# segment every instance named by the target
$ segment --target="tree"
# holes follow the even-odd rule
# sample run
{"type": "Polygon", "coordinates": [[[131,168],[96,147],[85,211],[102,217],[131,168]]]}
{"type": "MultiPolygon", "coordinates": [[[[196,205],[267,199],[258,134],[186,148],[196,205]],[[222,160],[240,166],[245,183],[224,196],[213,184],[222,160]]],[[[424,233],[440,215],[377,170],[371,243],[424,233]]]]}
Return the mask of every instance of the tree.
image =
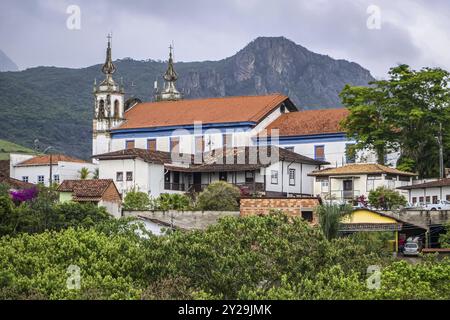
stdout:
{"type": "Polygon", "coordinates": [[[439,238],[439,242],[442,248],[450,248],[450,223],[448,223],[445,227],[446,233],[440,234],[439,238]]]}
{"type": "Polygon", "coordinates": [[[179,194],[161,194],[154,202],[152,208],[154,210],[168,211],[169,210],[181,210],[183,211],[192,209],[191,201],[189,197],[185,195],[179,194]]]}
{"type": "Polygon", "coordinates": [[[404,196],[397,191],[381,186],[376,189],[371,191],[368,197],[370,205],[376,208],[386,210],[390,210],[396,207],[405,206],[407,201],[404,196]]]}
{"type": "Polygon", "coordinates": [[[401,151],[401,156],[397,165],[403,169],[418,172],[420,177],[436,177],[439,171],[438,153],[439,149],[437,139],[442,133],[446,162],[450,162],[450,134],[450,112],[449,108],[450,96],[449,82],[450,76],[447,71],[437,68],[425,68],[419,71],[413,70],[408,65],[401,65],[391,69],[389,73],[390,79],[371,82],[369,87],[358,87],[346,86],[340,94],[344,105],[349,109],[350,114],[341,124],[348,136],[357,140],[355,150],[361,150],[367,148],[375,150],[378,156],[378,162],[383,164],[386,151],[401,151]]]}
{"type": "Polygon", "coordinates": [[[11,188],[10,187],[7,183],[0,183],[0,196],[9,196],[10,192],[9,194],[11,188]]]}
{"type": "Polygon", "coordinates": [[[79,170],[80,179],[83,180],[89,179],[88,178],[90,173],[88,168],[84,167],[79,170]]]}
{"type": "Polygon", "coordinates": [[[141,192],[136,189],[133,189],[127,193],[124,200],[123,207],[126,210],[141,210],[139,211],[149,210],[151,202],[149,197],[147,193],[141,192]]]}
{"type": "Polygon", "coordinates": [[[239,204],[240,190],[236,187],[226,182],[222,181],[218,181],[212,183],[206,187],[204,191],[200,193],[197,199],[197,208],[201,210],[224,211],[234,211],[239,210],[239,204]]]}
{"type": "Polygon", "coordinates": [[[316,212],[319,217],[319,224],[325,236],[328,240],[332,240],[338,236],[339,228],[341,224],[342,219],[347,216],[351,215],[352,209],[349,205],[335,205],[326,203],[321,205],[316,208],[316,212]]]}
{"type": "Polygon", "coordinates": [[[95,179],[99,179],[99,168],[96,168],[93,173],[93,177],[91,178],[95,179]]]}

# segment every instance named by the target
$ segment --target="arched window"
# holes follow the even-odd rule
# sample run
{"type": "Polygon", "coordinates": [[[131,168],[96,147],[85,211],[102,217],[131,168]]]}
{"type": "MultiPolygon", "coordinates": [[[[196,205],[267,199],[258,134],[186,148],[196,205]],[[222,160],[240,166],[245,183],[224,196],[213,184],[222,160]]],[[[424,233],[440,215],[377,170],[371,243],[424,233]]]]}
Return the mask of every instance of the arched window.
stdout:
{"type": "Polygon", "coordinates": [[[120,105],[119,100],[115,100],[114,105],[114,117],[117,119],[121,118],[120,117],[120,105]]]}
{"type": "Polygon", "coordinates": [[[98,117],[99,119],[103,119],[105,116],[105,102],[102,98],[102,100],[100,100],[99,104],[98,117]]]}

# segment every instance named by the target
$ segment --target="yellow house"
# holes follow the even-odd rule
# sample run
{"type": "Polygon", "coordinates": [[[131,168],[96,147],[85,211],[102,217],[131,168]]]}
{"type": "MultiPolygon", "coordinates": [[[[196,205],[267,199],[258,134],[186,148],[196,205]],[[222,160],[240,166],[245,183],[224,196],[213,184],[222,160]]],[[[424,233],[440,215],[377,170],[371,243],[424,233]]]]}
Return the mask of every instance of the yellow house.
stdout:
{"type": "MultiPolygon", "coordinates": [[[[369,232],[388,231],[392,231],[395,235],[395,251],[398,252],[398,247],[399,233],[403,228],[404,225],[408,225],[408,230],[412,225],[403,221],[397,219],[379,212],[367,209],[357,209],[353,211],[352,215],[348,216],[342,220],[342,225],[340,231],[349,233],[356,232],[369,232]]],[[[420,227],[412,226],[421,229],[420,227]]]]}

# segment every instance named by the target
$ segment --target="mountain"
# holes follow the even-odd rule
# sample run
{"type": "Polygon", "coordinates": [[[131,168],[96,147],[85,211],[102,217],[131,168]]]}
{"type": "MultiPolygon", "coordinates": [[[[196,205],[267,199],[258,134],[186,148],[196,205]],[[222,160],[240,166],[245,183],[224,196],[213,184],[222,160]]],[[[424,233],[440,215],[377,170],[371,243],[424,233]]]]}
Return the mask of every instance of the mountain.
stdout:
{"type": "MultiPolygon", "coordinates": [[[[345,84],[366,85],[373,79],[369,71],[354,63],[343,60],[335,60],[329,57],[311,52],[305,48],[283,37],[262,37],[256,39],[236,54],[220,61],[186,62],[177,63],[175,67],[179,75],[177,87],[188,98],[263,94],[277,92],[287,94],[298,107],[306,109],[340,107],[340,101],[338,95],[345,84]]],[[[86,68],[76,69],[49,67],[39,67],[11,73],[0,73],[0,120],[0,137],[31,147],[36,137],[45,145],[50,145],[67,154],[87,159],[91,152],[91,124],[93,109],[92,85],[94,78],[101,79],[105,76],[100,72],[101,64],[86,68]]],[[[128,97],[134,96],[146,101],[152,100],[154,80],[158,79],[161,86],[166,63],[151,60],[145,61],[137,61],[127,58],[115,62],[118,71],[114,76],[117,82],[122,78],[128,97]]],[[[105,57],[98,57],[101,62],[105,57]]]]}
{"type": "Polygon", "coordinates": [[[0,72],[13,71],[17,71],[19,70],[17,65],[1,50],[0,51],[0,72]]]}

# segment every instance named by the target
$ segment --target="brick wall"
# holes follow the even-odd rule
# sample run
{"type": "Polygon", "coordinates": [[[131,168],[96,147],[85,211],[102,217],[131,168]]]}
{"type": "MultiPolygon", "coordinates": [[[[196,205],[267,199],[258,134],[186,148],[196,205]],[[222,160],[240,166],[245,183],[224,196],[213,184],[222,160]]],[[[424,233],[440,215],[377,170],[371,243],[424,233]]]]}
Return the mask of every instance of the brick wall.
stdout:
{"type": "MultiPolygon", "coordinates": [[[[291,216],[302,216],[302,212],[309,212],[314,211],[315,207],[320,204],[318,198],[242,198],[240,201],[240,216],[257,215],[264,215],[269,214],[270,210],[281,210],[287,214],[291,216]]],[[[317,218],[314,212],[312,223],[317,223],[317,218]]]]}
{"type": "Polygon", "coordinates": [[[121,199],[120,195],[117,190],[113,183],[112,182],[104,193],[102,199],[105,201],[120,203],[121,203],[121,199]]]}

